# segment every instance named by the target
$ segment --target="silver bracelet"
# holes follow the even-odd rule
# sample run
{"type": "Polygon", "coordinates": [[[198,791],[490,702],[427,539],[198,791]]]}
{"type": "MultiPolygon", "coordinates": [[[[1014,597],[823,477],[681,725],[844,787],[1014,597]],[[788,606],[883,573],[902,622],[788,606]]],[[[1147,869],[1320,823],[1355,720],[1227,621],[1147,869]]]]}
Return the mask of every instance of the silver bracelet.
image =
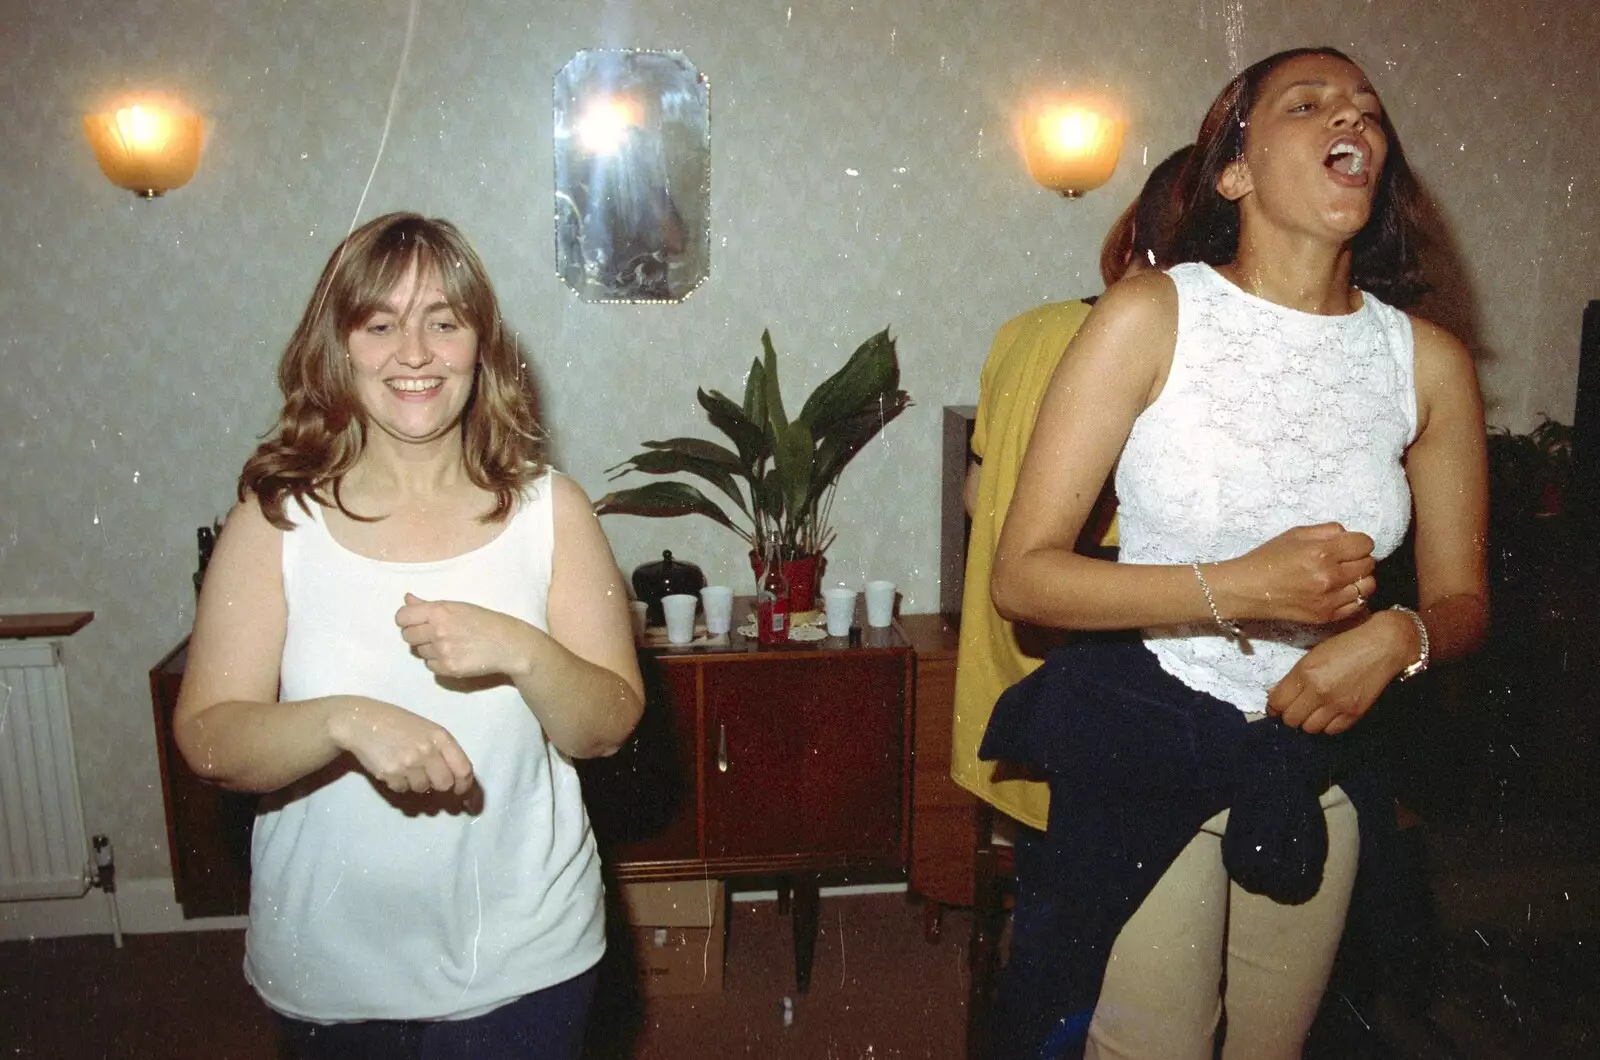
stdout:
{"type": "Polygon", "coordinates": [[[1216,605],[1211,591],[1202,573],[1200,562],[1191,562],[1191,567],[1204,595],[1216,624],[1224,633],[1235,638],[1243,640],[1243,631],[1237,623],[1223,619],[1216,605]]]}
{"type": "Polygon", "coordinates": [[[1390,610],[1402,612],[1411,619],[1417,630],[1420,642],[1420,651],[1417,659],[1400,672],[1397,679],[1405,681],[1427,670],[1430,662],[1430,643],[1428,631],[1424,622],[1415,610],[1401,605],[1393,605],[1390,610]]]}

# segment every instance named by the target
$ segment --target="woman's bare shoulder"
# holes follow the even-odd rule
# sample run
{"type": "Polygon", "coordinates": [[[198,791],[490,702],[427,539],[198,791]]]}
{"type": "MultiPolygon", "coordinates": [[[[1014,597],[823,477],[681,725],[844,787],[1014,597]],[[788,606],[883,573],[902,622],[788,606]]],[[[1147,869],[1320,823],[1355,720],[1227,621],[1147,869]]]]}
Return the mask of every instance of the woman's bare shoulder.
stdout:
{"type": "Polygon", "coordinates": [[[547,488],[551,490],[551,497],[558,510],[576,507],[590,511],[591,503],[588,494],[578,482],[566,474],[554,468],[547,468],[543,478],[547,488]]]}
{"type": "Polygon", "coordinates": [[[1175,317],[1178,302],[1176,285],[1170,277],[1160,271],[1144,271],[1128,277],[1111,286],[1097,302],[1090,317],[1112,318],[1134,322],[1158,323],[1169,321],[1175,317]]]}
{"type": "Polygon", "coordinates": [[[1141,396],[1146,404],[1152,400],[1170,364],[1177,333],[1178,299],[1175,283],[1162,272],[1146,272],[1119,281],[1100,298],[1069,348],[1068,360],[1074,363],[1078,372],[1115,381],[1141,396]]]}
{"type": "Polygon", "coordinates": [[[1412,327],[1413,355],[1417,387],[1425,392],[1435,386],[1469,381],[1476,385],[1476,372],[1469,349],[1460,339],[1443,327],[1423,317],[1407,314],[1412,327]]]}
{"type": "Polygon", "coordinates": [[[1466,356],[1468,352],[1465,344],[1450,331],[1429,319],[1407,312],[1407,317],[1411,324],[1414,344],[1419,352],[1425,352],[1433,356],[1466,356]]]}
{"type": "MultiPolygon", "coordinates": [[[[248,491],[229,511],[223,524],[223,534],[235,541],[246,540],[256,544],[281,538],[283,531],[269,520],[257,496],[248,491]]],[[[285,501],[286,515],[288,507],[296,502],[291,499],[285,501]]]]}

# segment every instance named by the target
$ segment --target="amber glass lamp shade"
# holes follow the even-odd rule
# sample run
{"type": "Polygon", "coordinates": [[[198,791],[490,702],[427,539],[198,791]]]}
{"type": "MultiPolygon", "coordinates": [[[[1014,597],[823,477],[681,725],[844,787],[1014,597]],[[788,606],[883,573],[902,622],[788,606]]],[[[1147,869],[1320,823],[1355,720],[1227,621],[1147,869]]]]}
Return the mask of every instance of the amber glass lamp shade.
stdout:
{"type": "Polygon", "coordinates": [[[200,117],[179,115],[153,105],[134,105],[109,114],[89,115],[84,118],[85,131],[103,173],[113,183],[147,200],[187,183],[196,170],[202,146],[202,123],[200,117]]]}
{"type": "Polygon", "coordinates": [[[1114,116],[1080,104],[1046,104],[1034,108],[1025,120],[1023,141],[1026,163],[1031,176],[1040,184],[1073,199],[1105,183],[1115,170],[1123,140],[1123,123],[1114,116]]]}

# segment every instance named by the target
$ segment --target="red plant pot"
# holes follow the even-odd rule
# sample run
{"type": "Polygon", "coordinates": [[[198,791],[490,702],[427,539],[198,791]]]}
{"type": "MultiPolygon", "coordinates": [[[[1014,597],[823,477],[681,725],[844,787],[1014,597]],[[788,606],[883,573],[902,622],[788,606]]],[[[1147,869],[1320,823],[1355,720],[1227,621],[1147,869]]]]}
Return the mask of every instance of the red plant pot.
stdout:
{"type": "MultiPolygon", "coordinates": [[[[817,585],[822,559],[818,554],[782,561],[783,574],[789,584],[789,610],[791,614],[816,610],[817,585]]],[[[753,550],[749,553],[752,571],[758,587],[763,573],[763,561],[761,555],[753,550]]]]}

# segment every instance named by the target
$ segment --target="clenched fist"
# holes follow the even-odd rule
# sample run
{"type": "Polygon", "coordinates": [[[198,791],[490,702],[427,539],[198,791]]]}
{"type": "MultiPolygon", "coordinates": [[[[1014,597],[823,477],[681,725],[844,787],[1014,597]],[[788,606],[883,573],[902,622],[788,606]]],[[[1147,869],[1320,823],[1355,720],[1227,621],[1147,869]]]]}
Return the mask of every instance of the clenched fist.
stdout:
{"type": "Polygon", "coordinates": [[[425,601],[407,592],[404,606],[397,611],[395,619],[405,640],[434,673],[446,677],[465,678],[514,673],[523,658],[522,646],[531,627],[514,617],[471,604],[454,601],[425,601]]]}
{"type": "Polygon", "coordinates": [[[397,793],[439,791],[463,794],[473,785],[473,766],[448,729],[393,704],[364,697],[351,696],[344,699],[342,708],[329,725],[335,744],[354,756],[368,774],[397,793]]]}
{"type": "Polygon", "coordinates": [[[1376,590],[1372,539],[1364,533],[1349,531],[1336,522],[1289,529],[1238,558],[1216,565],[1225,576],[1212,582],[1226,586],[1228,606],[1222,611],[1225,617],[1291,621],[1319,625],[1341,621],[1363,612],[1367,600],[1376,590]]]}

